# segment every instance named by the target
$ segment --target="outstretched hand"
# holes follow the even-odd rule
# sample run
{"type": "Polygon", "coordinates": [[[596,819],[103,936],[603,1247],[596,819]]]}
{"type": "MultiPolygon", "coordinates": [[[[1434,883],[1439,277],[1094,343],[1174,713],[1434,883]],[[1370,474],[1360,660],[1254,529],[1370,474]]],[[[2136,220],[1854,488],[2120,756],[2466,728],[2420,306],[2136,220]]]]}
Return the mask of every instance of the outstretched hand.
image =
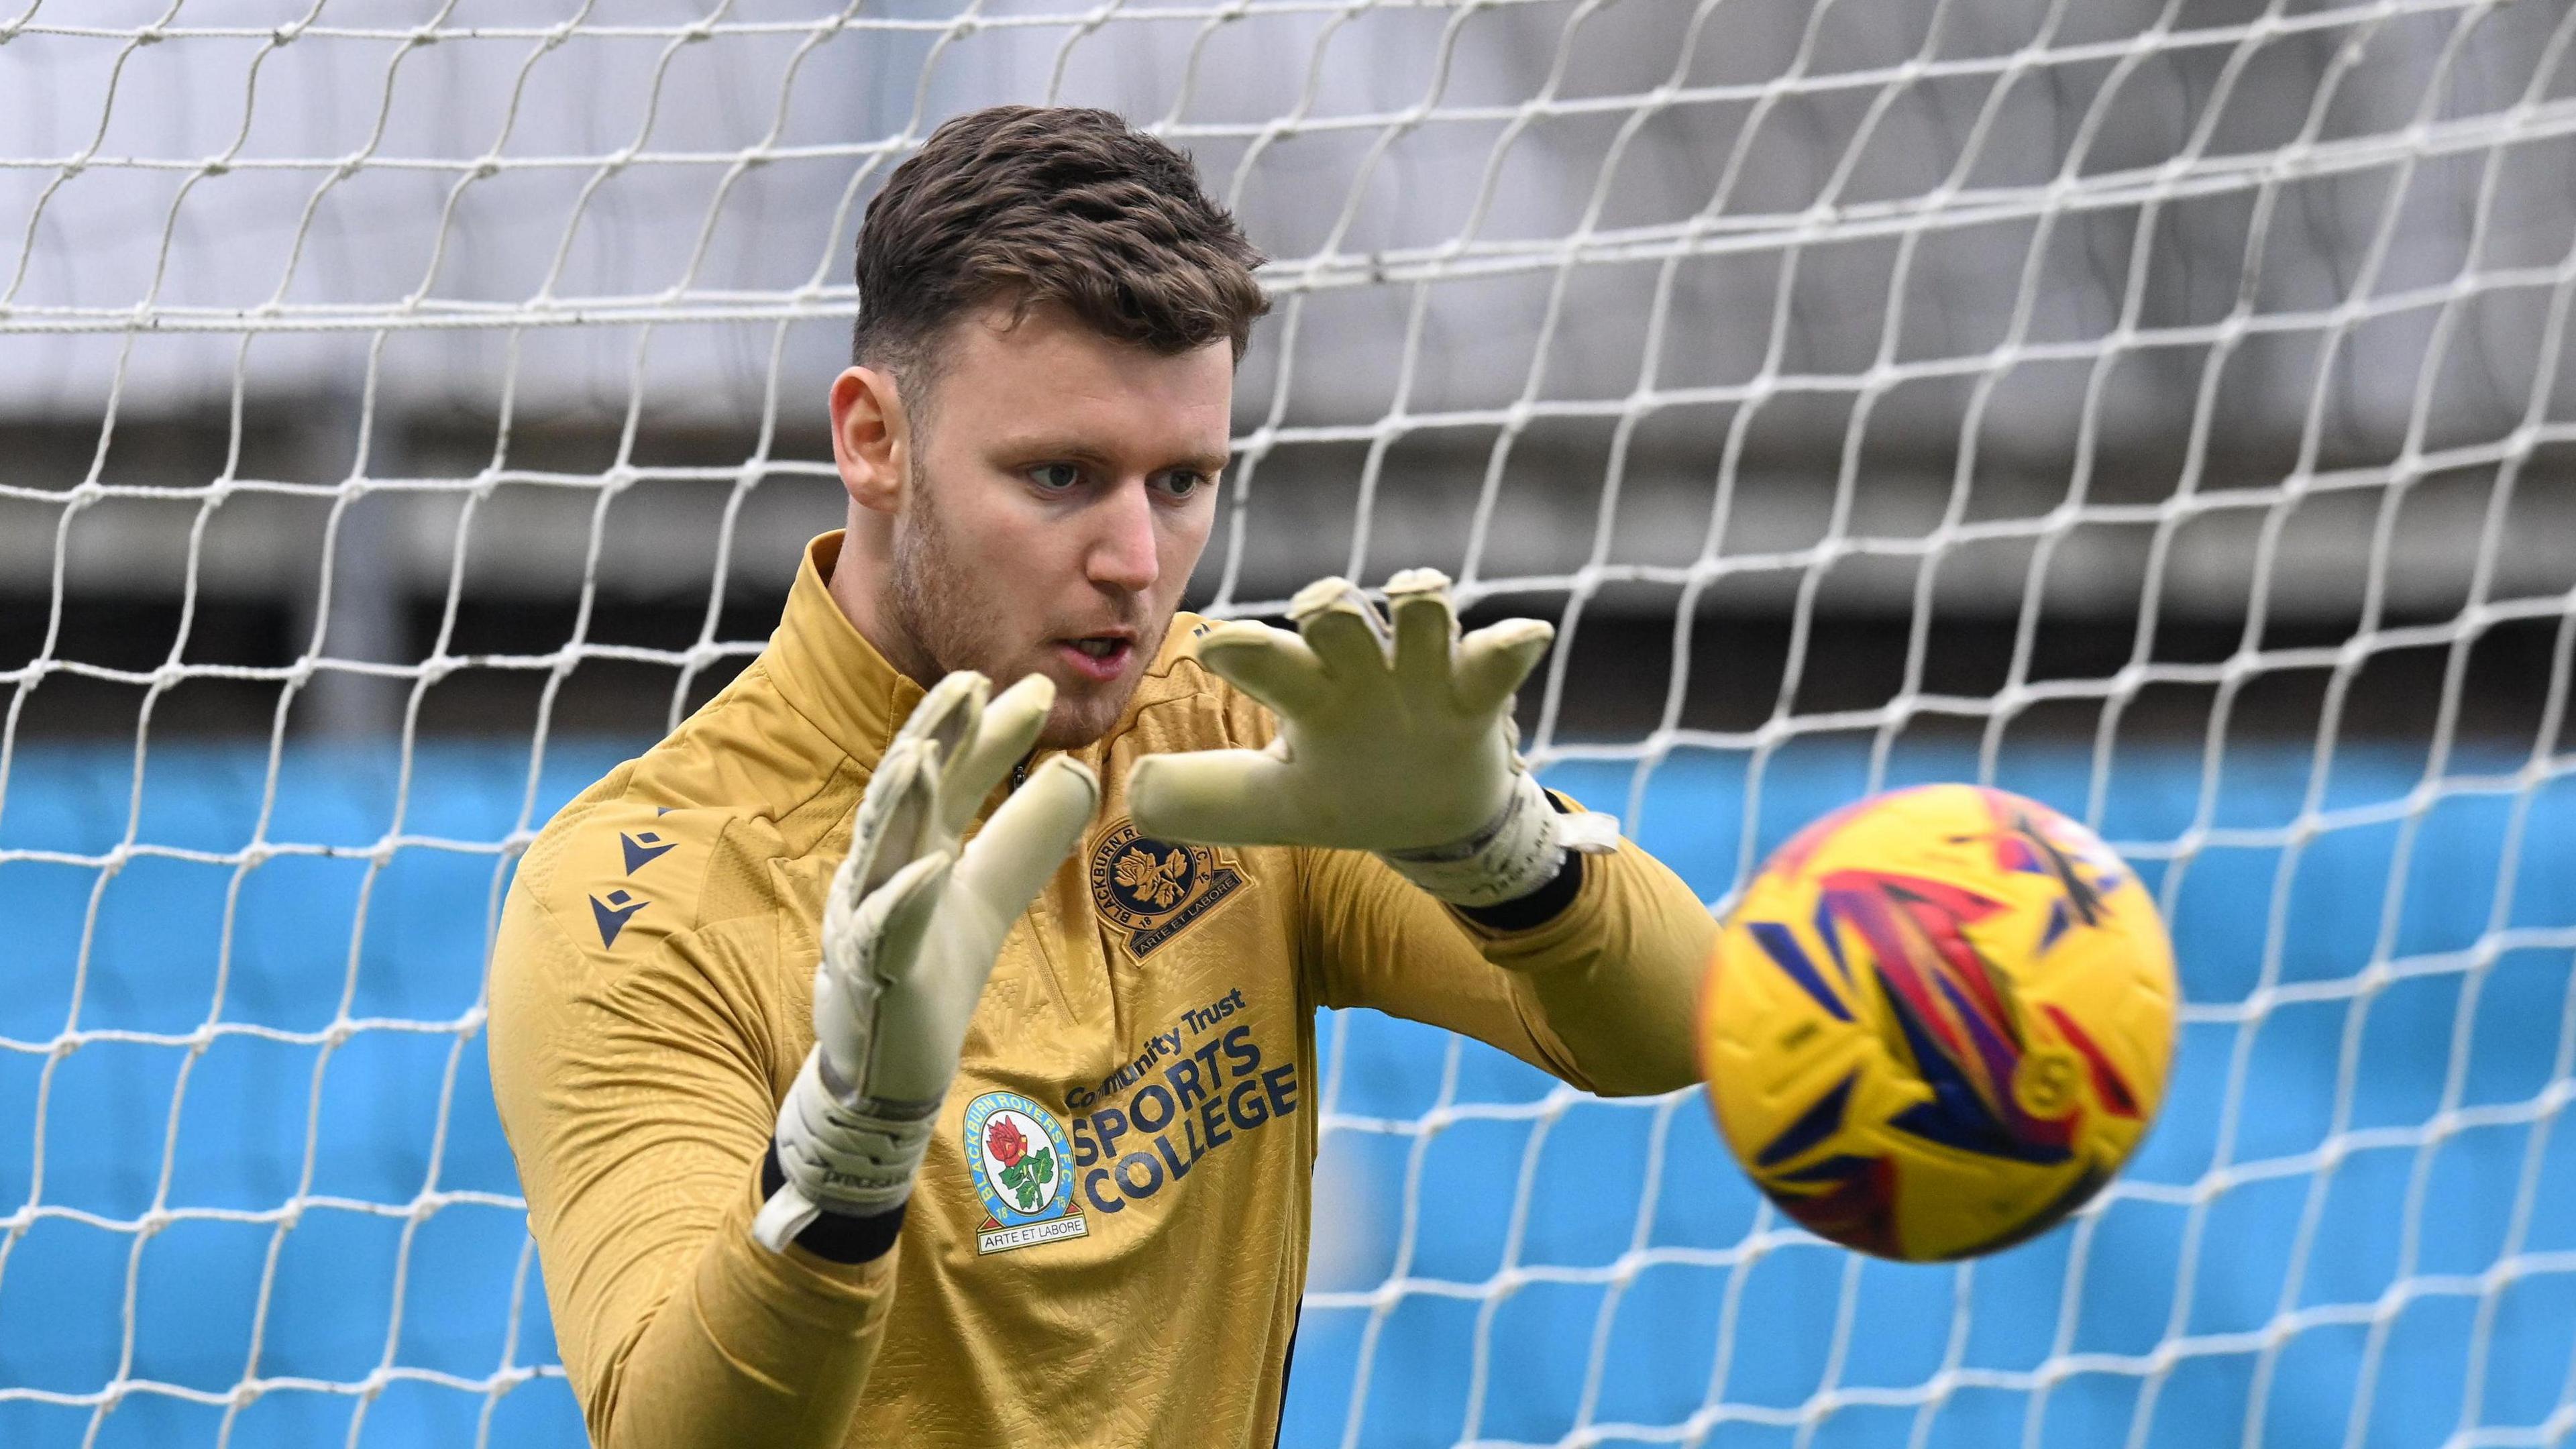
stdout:
{"type": "Polygon", "coordinates": [[[988,683],[979,673],[950,673],[926,694],[879,761],[856,814],[851,848],[828,887],[812,1000],[816,1045],[782,1106],[774,1141],[786,1184],[759,1213],[753,1234],[777,1250],[823,1210],[863,1216],[889,1210],[907,1199],[936,1114],[956,1071],[969,1022],[1009,929],[1065,858],[1095,809],[1098,785],[1088,769],[1066,756],[1049,759],[997,809],[971,844],[959,844],[981,803],[1031,747],[1053,702],[1053,685],[1042,676],[1027,676],[987,705],[988,683]]]}
{"type": "Polygon", "coordinates": [[[1127,791],[1138,830],[1158,838],[1228,844],[1284,844],[1374,850],[1432,892],[1462,904],[1486,904],[1520,895],[1553,877],[1561,849],[1610,849],[1616,829],[1597,817],[1555,815],[1525,770],[1515,748],[1512,699],[1553,638],[1552,626],[1537,619],[1509,619],[1461,636],[1446,576],[1432,569],[1399,572],[1386,584],[1392,627],[1349,580],[1326,577],[1298,591],[1288,611],[1296,633],[1249,621],[1218,623],[1198,642],[1204,665],[1276,712],[1280,730],[1268,749],[1150,755],[1133,766],[1127,791]]]}

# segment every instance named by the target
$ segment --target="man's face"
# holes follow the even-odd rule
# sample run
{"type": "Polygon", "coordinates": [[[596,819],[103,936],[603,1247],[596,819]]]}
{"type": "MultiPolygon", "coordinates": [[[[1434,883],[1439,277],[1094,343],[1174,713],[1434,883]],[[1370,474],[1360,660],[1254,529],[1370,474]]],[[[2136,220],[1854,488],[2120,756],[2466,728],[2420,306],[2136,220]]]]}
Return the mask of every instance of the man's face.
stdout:
{"type": "Polygon", "coordinates": [[[1106,338],[1060,307],[1034,307],[1015,324],[998,305],[964,319],[950,336],[927,424],[913,427],[907,495],[893,525],[892,612],[896,623],[936,670],[978,669],[1002,688],[1031,671],[1047,674],[1058,690],[1040,746],[1067,749],[1095,741],[1113,725],[1162,641],[1213,524],[1217,483],[1229,451],[1233,356],[1223,339],[1176,357],[1106,338]]]}

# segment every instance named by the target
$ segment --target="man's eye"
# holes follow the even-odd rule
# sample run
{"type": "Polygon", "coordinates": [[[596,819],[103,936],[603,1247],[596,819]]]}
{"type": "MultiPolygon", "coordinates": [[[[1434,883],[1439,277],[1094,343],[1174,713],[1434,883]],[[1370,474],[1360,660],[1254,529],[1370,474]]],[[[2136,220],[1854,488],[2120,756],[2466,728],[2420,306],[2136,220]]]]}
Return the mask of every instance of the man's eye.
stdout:
{"type": "Polygon", "coordinates": [[[1077,466],[1065,463],[1048,463],[1030,469],[1027,476],[1044,491],[1055,492],[1069,491],[1081,482],[1081,473],[1077,466]]]}
{"type": "Polygon", "coordinates": [[[1163,486],[1166,492],[1177,498],[1189,497],[1209,482],[1205,475],[1186,470],[1176,470],[1163,476],[1163,486]]]}

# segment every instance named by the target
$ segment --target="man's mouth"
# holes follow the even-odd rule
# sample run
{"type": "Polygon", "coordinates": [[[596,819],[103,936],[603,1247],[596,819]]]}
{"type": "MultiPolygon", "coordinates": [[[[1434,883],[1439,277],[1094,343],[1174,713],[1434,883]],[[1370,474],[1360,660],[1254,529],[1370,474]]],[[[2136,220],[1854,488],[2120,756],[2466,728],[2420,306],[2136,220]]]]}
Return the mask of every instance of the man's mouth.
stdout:
{"type": "Polygon", "coordinates": [[[1098,635],[1056,641],[1057,650],[1081,675],[1102,682],[1114,681],[1123,673],[1134,651],[1133,641],[1124,635],[1098,635]]]}

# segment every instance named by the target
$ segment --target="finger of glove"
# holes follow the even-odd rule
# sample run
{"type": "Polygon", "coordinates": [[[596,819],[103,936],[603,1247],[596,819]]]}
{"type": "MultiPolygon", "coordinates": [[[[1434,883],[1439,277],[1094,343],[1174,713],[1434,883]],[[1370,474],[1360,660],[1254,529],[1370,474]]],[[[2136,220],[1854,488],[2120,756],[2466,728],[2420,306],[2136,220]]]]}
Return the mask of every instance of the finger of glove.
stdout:
{"type": "Polygon", "coordinates": [[[878,761],[855,814],[850,849],[835,874],[826,905],[827,922],[835,917],[846,918],[862,899],[923,852],[925,832],[935,805],[938,747],[928,741],[896,739],[878,761]]]}
{"type": "Polygon", "coordinates": [[[1386,589],[1393,618],[1394,650],[1393,671],[1400,687],[1417,698],[1447,703],[1452,695],[1453,647],[1460,635],[1447,576],[1435,569],[1404,570],[1389,579],[1386,589]]]}
{"type": "Polygon", "coordinates": [[[1337,682],[1354,683],[1384,679],[1389,673],[1388,645],[1390,637],[1385,623],[1363,592],[1345,578],[1329,577],[1307,585],[1292,598],[1288,612],[1302,639],[1321,663],[1326,674],[1337,682]]]}
{"type": "MultiPolygon", "coordinates": [[[[947,988],[938,954],[925,951],[943,905],[954,895],[946,889],[956,858],[943,851],[911,863],[861,905],[855,922],[858,973],[874,982],[873,1010],[861,1033],[862,1047],[851,1066],[858,1079],[850,1083],[861,1097],[907,1102],[940,1095],[953,1068],[964,1026],[959,1022],[956,1039],[921,1041],[924,997],[939,998],[947,988]],[[945,1059],[949,1070],[928,1082],[920,1063],[945,1059]]],[[[818,1041],[827,1024],[818,1018],[818,1041]]]]}
{"type": "Polygon", "coordinates": [[[941,791],[944,826],[951,835],[962,833],[983,801],[998,786],[1014,764],[1029,753],[1045,723],[1056,695],[1052,680],[1034,672],[1022,678],[985,705],[973,739],[953,757],[944,774],[941,791]]]}
{"type": "Polygon", "coordinates": [[[962,670],[949,672],[933,685],[906,718],[895,738],[899,741],[909,739],[937,742],[945,758],[955,759],[975,736],[990,690],[990,680],[976,671],[962,670]]]}
{"type": "Polygon", "coordinates": [[[856,1084],[868,1061],[876,1006],[889,975],[909,968],[940,892],[935,888],[950,858],[943,853],[912,861],[860,900],[845,892],[846,875],[836,878],[822,929],[822,961],[812,980],[812,1020],[816,1036],[839,1083],[856,1084]]]}
{"type": "Polygon", "coordinates": [[[956,858],[945,850],[914,860],[895,873],[886,883],[869,893],[853,914],[848,929],[851,939],[837,952],[827,942],[827,956],[852,962],[853,973],[887,986],[908,977],[920,955],[921,945],[935,915],[956,858]]]}
{"type": "Polygon", "coordinates": [[[975,903],[979,932],[990,936],[989,946],[979,938],[971,954],[988,956],[999,949],[1002,936],[1063,863],[1096,811],[1100,788],[1091,770],[1069,756],[1058,755],[1046,761],[1006,800],[967,847],[955,876],[955,894],[975,903]]]}
{"type": "Polygon", "coordinates": [[[1319,659],[1298,635],[1253,621],[1234,621],[1215,626],[1198,642],[1197,656],[1207,668],[1284,717],[1311,713],[1328,698],[1330,687],[1319,659]]]}
{"type": "Polygon", "coordinates": [[[1502,621],[1471,633],[1459,644],[1454,694],[1462,711],[1472,714],[1497,711],[1505,707],[1547,649],[1553,637],[1553,626],[1542,620],[1522,618],[1502,621]]]}
{"type": "Polygon", "coordinates": [[[1128,777],[1128,800],[1138,833],[1162,840],[1231,844],[1331,843],[1303,840],[1290,763],[1266,751],[1216,750],[1146,756],[1133,766],[1128,777]]]}

